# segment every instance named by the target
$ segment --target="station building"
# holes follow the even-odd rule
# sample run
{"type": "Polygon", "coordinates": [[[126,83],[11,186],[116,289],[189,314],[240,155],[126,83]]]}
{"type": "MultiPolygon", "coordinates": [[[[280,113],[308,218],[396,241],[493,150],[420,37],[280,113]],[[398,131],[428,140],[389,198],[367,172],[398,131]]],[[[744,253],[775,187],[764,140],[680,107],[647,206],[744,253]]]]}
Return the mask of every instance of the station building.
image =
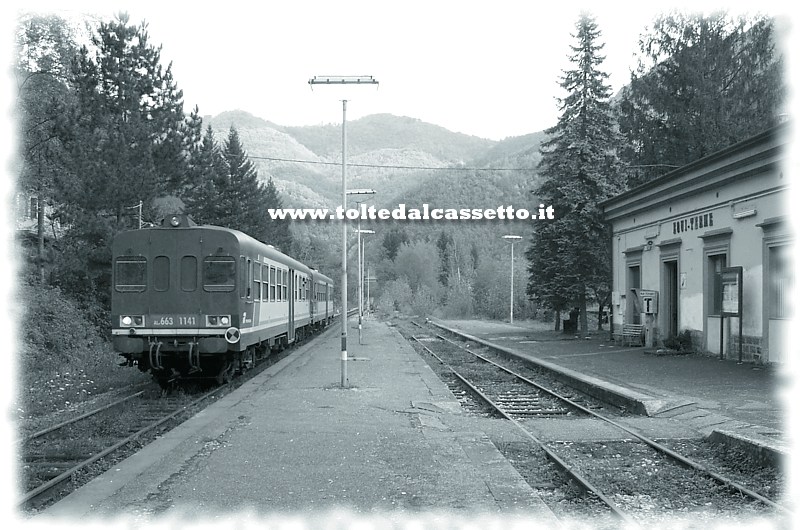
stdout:
{"type": "Polygon", "coordinates": [[[745,361],[779,363],[788,359],[790,345],[788,341],[793,307],[793,238],[790,225],[789,172],[785,164],[789,139],[789,125],[784,123],[603,202],[605,217],[612,230],[612,316],[614,330],[618,332],[627,324],[642,325],[647,346],[662,346],[672,338],[691,339],[691,349],[745,361]]]}

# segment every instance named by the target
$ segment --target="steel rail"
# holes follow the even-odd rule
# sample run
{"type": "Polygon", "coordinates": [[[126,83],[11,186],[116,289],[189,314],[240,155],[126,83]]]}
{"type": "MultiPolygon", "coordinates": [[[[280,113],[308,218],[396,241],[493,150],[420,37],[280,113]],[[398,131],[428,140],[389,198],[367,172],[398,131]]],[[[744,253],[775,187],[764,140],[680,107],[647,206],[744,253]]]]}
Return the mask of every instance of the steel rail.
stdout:
{"type": "Polygon", "coordinates": [[[36,432],[30,435],[23,440],[26,443],[54,431],[92,416],[115,406],[119,405],[143,394],[144,390],[120,399],[108,404],[80,415],[74,418],[64,421],[52,426],[36,432]]]}
{"type": "Polygon", "coordinates": [[[27,504],[63,482],[85,467],[112,453],[147,432],[152,430],[175,417],[189,408],[216,394],[216,393],[229,386],[226,384],[218,387],[167,415],[144,427],[138,431],[88,459],[80,463],[25,494],[17,503],[18,507],[23,507],[27,504]]]}
{"type": "Polygon", "coordinates": [[[449,364],[444,361],[416,337],[410,337],[447,368],[453,374],[500,415],[511,422],[526,436],[530,439],[553,461],[586,490],[598,497],[602,502],[608,506],[613,513],[628,525],[638,525],[629,515],[617,507],[615,503],[594,486],[590,481],[557,455],[543,442],[530,432],[489,397],[471,383],[449,364]]]}
{"type": "MultiPolygon", "coordinates": [[[[512,371],[440,335],[436,336],[464,350],[484,361],[492,364],[536,387],[596,418],[612,425],[635,437],[657,451],[688,467],[705,474],[721,484],[788,515],[794,513],[784,506],[746,487],[711,470],[707,467],[684,456],[649,438],[637,431],[591,410],[512,371]]],[[[436,326],[469,340],[474,338],[432,322],[436,326]]],[[[486,341],[481,341],[484,345],[502,352],[502,348],[486,341]]]]}

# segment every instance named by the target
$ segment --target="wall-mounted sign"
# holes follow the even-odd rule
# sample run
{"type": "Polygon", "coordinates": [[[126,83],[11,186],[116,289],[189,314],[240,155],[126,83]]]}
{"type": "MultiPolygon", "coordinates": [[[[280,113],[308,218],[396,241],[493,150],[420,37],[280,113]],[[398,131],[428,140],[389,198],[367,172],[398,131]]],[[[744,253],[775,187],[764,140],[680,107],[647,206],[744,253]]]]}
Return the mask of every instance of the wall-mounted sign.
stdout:
{"type": "Polygon", "coordinates": [[[658,292],[654,290],[649,290],[639,289],[639,296],[641,312],[647,314],[654,314],[658,312],[658,292]]]}
{"type": "Polygon", "coordinates": [[[688,231],[714,226],[713,211],[705,214],[691,216],[678,220],[672,222],[673,234],[679,234],[688,231]]]}

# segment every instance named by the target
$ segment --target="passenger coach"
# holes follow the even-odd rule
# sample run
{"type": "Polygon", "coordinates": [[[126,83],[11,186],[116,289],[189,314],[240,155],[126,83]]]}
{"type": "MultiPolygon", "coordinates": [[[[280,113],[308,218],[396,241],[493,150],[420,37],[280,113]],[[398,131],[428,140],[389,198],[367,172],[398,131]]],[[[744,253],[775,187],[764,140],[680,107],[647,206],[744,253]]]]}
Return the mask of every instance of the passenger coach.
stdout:
{"type": "Polygon", "coordinates": [[[213,377],[219,382],[227,380],[237,371],[249,368],[272,350],[277,350],[330,323],[333,316],[333,283],[330,278],[246,234],[222,227],[196,225],[187,215],[174,215],[165,219],[162,226],[119,233],[113,243],[112,331],[114,347],[126,360],[127,364],[151,373],[163,387],[176,380],[213,377]]]}

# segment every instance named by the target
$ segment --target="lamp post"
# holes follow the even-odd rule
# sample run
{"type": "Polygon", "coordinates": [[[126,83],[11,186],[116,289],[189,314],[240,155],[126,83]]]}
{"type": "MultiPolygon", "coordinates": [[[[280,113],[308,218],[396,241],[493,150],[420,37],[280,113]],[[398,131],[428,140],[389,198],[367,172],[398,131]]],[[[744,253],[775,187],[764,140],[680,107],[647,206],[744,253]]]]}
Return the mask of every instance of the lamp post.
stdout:
{"type": "MultiPolygon", "coordinates": [[[[341,343],[341,385],[344,389],[348,386],[347,373],[347,244],[347,225],[346,216],[342,221],[342,273],[341,300],[342,310],[341,343]]],[[[316,76],[307,81],[312,88],[316,85],[377,85],[378,81],[371,76],[316,76]]],[[[342,127],[342,207],[346,213],[347,187],[346,189],[347,173],[346,156],[347,152],[346,133],[346,116],[347,100],[343,98],[342,103],[343,114],[342,127]]]]}
{"type": "Polygon", "coordinates": [[[522,236],[512,235],[505,235],[501,237],[511,243],[511,254],[510,289],[510,323],[513,323],[513,316],[514,294],[514,243],[522,239],[522,236]]]}
{"type": "Polygon", "coordinates": [[[366,294],[367,312],[369,315],[370,311],[370,282],[377,280],[373,277],[372,277],[369,271],[369,268],[367,268],[367,274],[365,279],[366,287],[366,294]]]}
{"type": "Polygon", "coordinates": [[[372,230],[362,229],[358,228],[357,231],[358,235],[359,259],[359,279],[358,277],[359,285],[358,291],[359,301],[359,344],[361,344],[362,333],[363,299],[363,292],[364,276],[363,272],[365,260],[365,239],[362,245],[361,233],[366,235],[376,233],[372,230]]]}
{"type": "MultiPolygon", "coordinates": [[[[359,344],[362,344],[362,329],[363,311],[362,307],[363,289],[362,278],[363,274],[362,261],[361,238],[361,233],[374,233],[373,231],[361,230],[360,225],[361,216],[359,215],[357,223],[357,229],[356,231],[358,235],[357,245],[358,249],[358,288],[359,310],[359,320],[358,324],[359,334],[359,344]]],[[[353,189],[346,192],[347,195],[374,195],[376,192],[372,189],[353,189]]],[[[357,205],[360,207],[361,201],[357,201],[357,205]]]]}

